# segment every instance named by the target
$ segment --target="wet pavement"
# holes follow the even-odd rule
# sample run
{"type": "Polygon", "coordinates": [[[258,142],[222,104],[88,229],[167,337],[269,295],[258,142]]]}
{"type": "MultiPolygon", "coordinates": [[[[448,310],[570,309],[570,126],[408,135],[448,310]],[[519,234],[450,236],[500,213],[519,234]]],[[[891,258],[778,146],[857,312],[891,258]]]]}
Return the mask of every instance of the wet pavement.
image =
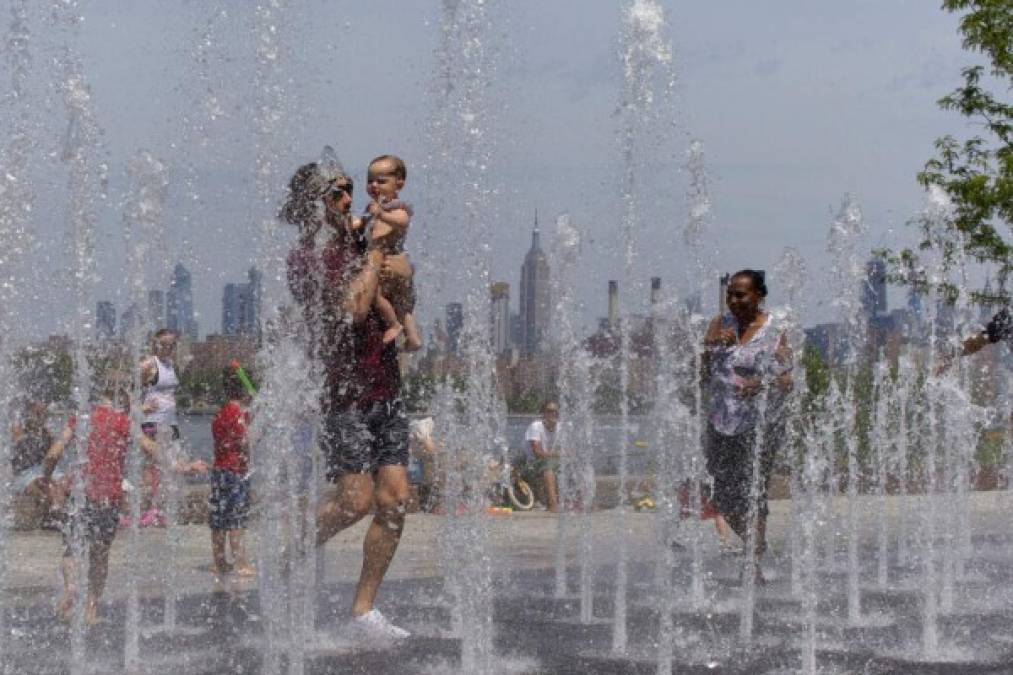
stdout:
{"type": "MultiPolygon", "coordinates": [[[[581,623],[575,566],[568,569],[568,593],[554,598],[554,543],[557,519],[543,512],[488,517],[493,565],[495,646],[498,673],[656,673],[662,606],[653,562],[659,548],[652,514],[593,513],[595,588],[592,621],[581,623]],[[632,561],[628,597],[629,644],[623,655],[611,653],[616,553],[611,543],[619,526],[626,527],[632,561]]],[[[1013,673],[1013,610],[1013,538],[1007,517],[1013,496],[982,492],[973,497],[974,556],[968,563],[952,609],[939,619],[940,651],[930,659],[921,655],[922,580],[919,566],[890,565],[887,588],[876,584],[875,536],[879,523],[876,500],[863,498],[862,623],[847,623],[845,554],[839,548],[836,564],[821,567],[817,658],[824,673],[1013,673]]],[[[326,548],[326,579],[315,596],[316,623],[297,650],[305,673],[460,673],[461,643],[454,635],[451,602],[443,584],[439,535],[444,516],[410,515],[403,542],[380,595],[379,608],[414,634],[402,644],[365,643],[347,624],[347,611],[359,565],[364,523],[337,536],[326,548]]],[[[216,582],[209,570],[209,534],[203,526],[183,526],[179,546],[171,555],[182,592],[175,631],[161,631],[165,607],[163,578],[169,553],[165,531],[144,530],[141,540],[142,593],[140,632],[141,673],[255,673],[271,671],[265,653],[281,653],[283,673],[290,645],[265,646],[265,622],[278,619],[262,609],[256,580],[216,582]]],[[[688,606],[690,551],[678,549],[672,580],[675,591],[674,672],[761,673],[798,672],[804,631],[801,601],[790,594],[786,502],[772,503],[771,553],[764,565],[770,583],[758,590],[753,639],[747,649],[739,641],[740,556],[720,552],[710,524],[684,521],[678,536],[686,546],[697,533],[704,543],[705,604],[688,606]]],[[[125,626],[126,565],[123,536],[114,545],[109,583],[99,625],[88,630],[86,662],[70,669],[70,631],[53,617],[52,607],[59,589],[58,562],[63,548],[56,533],[32,532],[12,535],[6,582],[7,612],[2,664],[4,673],[122,673],[125,626]]],[[[898,500],[889,501],[888,522],[896,517],[898,500]]],[[[913,498],[906,503],[908,513],[917,513],[920,502],[913,498]]],[[[576,521],[570,518],[568,531],[575,546],[576,521]]],[[[255,525],[250,534],[250,550],[257,551],[255,525]]]]}

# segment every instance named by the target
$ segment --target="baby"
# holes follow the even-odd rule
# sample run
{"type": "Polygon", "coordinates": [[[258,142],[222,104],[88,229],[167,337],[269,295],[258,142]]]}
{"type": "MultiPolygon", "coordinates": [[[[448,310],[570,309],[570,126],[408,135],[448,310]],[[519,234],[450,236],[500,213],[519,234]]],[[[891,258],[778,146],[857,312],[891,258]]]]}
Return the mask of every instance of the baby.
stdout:
{"type": "MultiPolygon", "coordinates": [[[[367,259],[370,265],[379,268],[387,255],[396,255],[402,253],[412,213],[412,206],[398,198],[399,191],[403,188],[406,177],[406,168],[402,159],[392,155],[383,155],[371,161],[368,167],[367,192],[372,198],[363,221],[368,242],[367,259]]],[[[373,306],[381,315],[387,326],[383,336],[384,343],[389,343],[403,333],[405,337],[405,351],[416,351],[422,347],[422,339],[413,315],[415,300],[413,287],[406,289],[396,289],[381,283],[373,306]]]]}

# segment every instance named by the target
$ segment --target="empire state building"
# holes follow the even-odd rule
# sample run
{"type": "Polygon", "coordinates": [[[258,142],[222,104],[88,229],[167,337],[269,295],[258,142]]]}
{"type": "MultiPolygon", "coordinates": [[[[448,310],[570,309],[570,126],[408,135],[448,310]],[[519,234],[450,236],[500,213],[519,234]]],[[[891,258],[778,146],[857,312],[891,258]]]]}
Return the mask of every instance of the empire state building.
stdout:
{"type": "Polygon", "coordinates": [[[521,270],[519,301],[520,325],[520,350],[523,354],[528,355],[540,352],[548,335],[551,303],[550,291],[549,267],[546,255],[540,248],[538,222],[536,210],[532,238],[532,244],[525,257],[521,270]]]}

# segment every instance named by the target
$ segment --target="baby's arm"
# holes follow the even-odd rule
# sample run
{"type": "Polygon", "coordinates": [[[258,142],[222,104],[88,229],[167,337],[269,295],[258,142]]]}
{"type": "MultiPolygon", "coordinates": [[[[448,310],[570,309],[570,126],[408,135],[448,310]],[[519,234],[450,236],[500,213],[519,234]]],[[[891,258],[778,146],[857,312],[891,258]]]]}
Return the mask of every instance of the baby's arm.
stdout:
{"type": "Polygon", "coordinates": [[[382,204],[373,201],[369,206],[368,210],[375,220],[372,233],[373,238],[385,237],[394,232],[400,236],[404,236],[410,223],[412,211],[410,205],[400,200],[392,200],[382,204]]]}

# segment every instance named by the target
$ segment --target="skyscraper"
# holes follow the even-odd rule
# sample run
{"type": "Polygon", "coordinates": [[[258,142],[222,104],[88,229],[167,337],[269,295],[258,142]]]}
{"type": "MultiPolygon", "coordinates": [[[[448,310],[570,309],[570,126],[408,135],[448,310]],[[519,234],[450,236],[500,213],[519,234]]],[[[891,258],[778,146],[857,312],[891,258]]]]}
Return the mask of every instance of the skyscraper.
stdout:
{"type": "Polygon", "coordinates": [[[463,327],[463,307],[461,303],[454,302],[446,304],[446,317],[447,351],[450,353],[457,353],[460,346],[460,338],[463,327]]]}
{"type": "Polygon", "coordinates": [[[255,267],[251,267],[247,274],[248,281],[244,289],[240,314],[239,329],[242,334],[253,336],[259,334],[260,326],[260,312],[262,293],[262,275],[255,267]]]}
{"type": "Polygon", "coordinates": [[[116,320],[116,312],[113,303],[109,301],[98,301],[96,309],[96,336],[98,340],[110,340],[115,336],[116,320]]]}
{"type": "Polygon", "coordinates": [[[862,286],[861,302],[865,318],[871,320],[887,312],[887,274],[885,261],[879,258],[872,258],[867,262],[865,267],[866,277],[862,286]]]}
{"type": "Polygon", "coordinates": [[[221,331],[223,335],[232,336],[238,334],[239,330],[239,320],[242,285],[233,283],[229,283],[224,286],[222,304],[222,327],[221,331]]]}
{"type": "Polygon", "coordinates": [[[521,269],[519,305],[521,324],[521,339],[519,347],[523,354],[532,354],[541,351],[543,341],[547,335],[550,316],[550,286],[548,261],[539,244],[539,231],[536,211],[533,230],[531,247],[527,253],[521,269]]]}
{"type": "MultiPolygon", "coordinates": [[[[132,303],[120,314],[119,331],[119,337],[124,340],[132,340],[135,338],[134,331],[140,318],[140,309],[136,303],[132,303]]],[[[142,334],[141,339],[147,337],[142,334]]]]}
{"type": "Polygon", "coordinates": [[[148,290],[148,314],[147,319],[149,327],[153,330],[157,330],[166,327],[166,306],[165,293],[160,290],[148,290]]]}
{"type": "Polygon", "coordinates": [[[193,340],[197,339],[198,329],[193,310],[192,289],[192,281],[190,272],[179,262],[174,269],[167,296],[166,309],[166,326],[181,335],[187,335],[193,340]]]}
{"type": "Polygon", "coordinates": [[[491,286],[491,324],[492,344],[494,355],[500,355],[509,351],[511,346],[510,331],[509,284],[505,282],[494,282],[491,286]]]}
{"type": "Polygon", "coordinates": [[[248,282],[244,284],[229,283],[223,288],[222,311],[222,335],[246,335],[255,336],[260,334],[260,308],[262,293],[262,274],[254,267],[249,270],[247,276],[248,282]]]}

